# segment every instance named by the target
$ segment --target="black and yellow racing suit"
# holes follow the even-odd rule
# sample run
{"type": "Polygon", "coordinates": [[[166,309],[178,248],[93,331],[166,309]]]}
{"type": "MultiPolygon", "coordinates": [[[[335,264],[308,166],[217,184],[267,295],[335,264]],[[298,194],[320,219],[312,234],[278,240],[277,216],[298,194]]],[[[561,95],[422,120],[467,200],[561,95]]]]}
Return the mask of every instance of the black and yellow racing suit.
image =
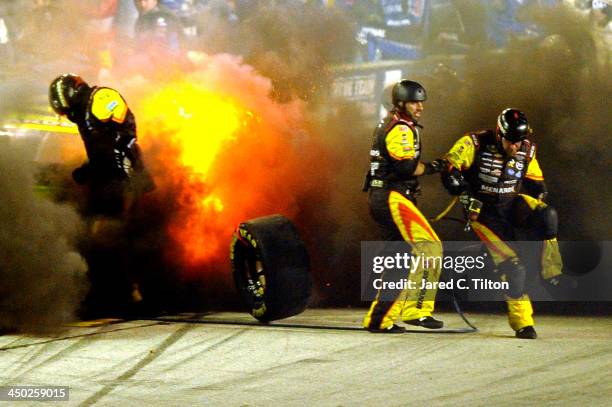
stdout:
{"type": "Polygon", "coordinates": [[[103,87],[91,87],[81,93],[77,104],[67,117],[77,124],[89,161],[74,171],[73,176],[78,183],[90,185],[87,211],[94,215],[120,215],[124,210],[127,192],[136,185],[143,186],[143,190],[152,190],[152,181],[145,169],[140,148],[137,143],[135,118],[122,96],[114,89],[103,87]]]}
{"type": "Polygon", "coordinates": [[[465,181],[465,189],[470,195],[483,202],[481,213],[472,225],[474,232],[485,244],[502,278],[507,280],[510,286],[507,296],[509,323],[515,331],[527,326],[533,326],[532,309],[531,303],[525,291],[525,270],[514,249],[507,242],[516,240],[515,228],[528,228],[536,232],[538,236],[544,243],[542,257],[542,276],[547,279],[560,275],[562,271],[562,263],[557,241],[557,216],[555,210],[540,199],[545,195],[546,189],[542,172],[536,157],[536,144],[528,140],[523,141],[520,150],[512,158],[505,153],[494,131],[487,130],[468,134],[457,141],[445,157],[451,166],[446,176],[458,171],[465,181]]]}
{"type": "MultiPolygon", "coordinates": [[[[421,150],[421,143],[418,124],[403,113],[391,111],[376,127],[373,137],[373,144],[370,154],[370,170],[368,178],[370,214],[379,226],[383,241],[405,241],[411,246],[412,252],[432,256],[442,256],[442,246],[438,237],[424,216],[417,208],[415,195],[419,186],[415,172],[420,162],[421,150]]],[[[379,301],[381,292],[372,303],[363,323],[366,329],[385,329],[391,327],[399,315],[405,321],[417,319],[431,315],[434,309],[435,290],[406,290],[401,291],[395,301],[379,301]]],[[[423,279],[433,283],[439,280],[440,268],[435,267],[425,270],[421,266],[413,273],[409,273],[409,279],[416,282],[419,288],[423,279]]]]}
{"type": "Polygon", "coordinates": [[[105,87],[88,87],[79,91],[76,102],[67,117],[77,125],[89,160],[73,172],[73,177],[77,183],[87,185],[87,202],[84,211],[90,218],[90,243],[82,251],[89,265],[89,275],[92,287],[84,303],[85,312],[93,315],[125,312],[131,304],[139,303],[142,299],[139,287],[139,269],[134,263],[138,261],[140,255],[131,244],[133,237],[126,223],[126,215],[138,196],[153,189],[154,182],[146,170],[137,141],[135,119],[122,96],[116,90],[105,87]]]}

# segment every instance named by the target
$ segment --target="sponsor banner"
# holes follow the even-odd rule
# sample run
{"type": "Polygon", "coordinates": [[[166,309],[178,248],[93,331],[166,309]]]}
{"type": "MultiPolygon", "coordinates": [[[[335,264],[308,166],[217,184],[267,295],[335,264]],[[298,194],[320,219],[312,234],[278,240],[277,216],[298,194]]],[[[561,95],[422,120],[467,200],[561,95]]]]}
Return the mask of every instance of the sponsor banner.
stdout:
{"type": "Polygon", "coordinates": [[[426,88],[429,82],[422,80],[432,73],[439,62],[455,68],[461,66],[464,57],[450,57],[446,59],[440,58],[433,60],[411,61],[388,61],[358,65],[347,65],[336,67],[334,71],[334,80],[331,88],[332,96],[337,99],[358,104],[365,116],[376,119],[386,115],[386,109],[390,108],[390,93],[391,85],[404,78],[421,81],[426,88]]]}

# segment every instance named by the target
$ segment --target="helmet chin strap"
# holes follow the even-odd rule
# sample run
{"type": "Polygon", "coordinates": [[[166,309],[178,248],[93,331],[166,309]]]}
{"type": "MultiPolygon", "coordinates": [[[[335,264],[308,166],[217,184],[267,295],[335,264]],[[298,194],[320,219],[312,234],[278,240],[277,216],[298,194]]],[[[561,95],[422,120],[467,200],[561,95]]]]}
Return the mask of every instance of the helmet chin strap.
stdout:
{"type": "Polygon", "coordinates": [[[406,107],[406,102],[402,101],[400,101],[395,107],[396,111],[401,114],[405,116],[406,116],[412,120],[413,120],[412,116],[411,116],[406,107]]]}

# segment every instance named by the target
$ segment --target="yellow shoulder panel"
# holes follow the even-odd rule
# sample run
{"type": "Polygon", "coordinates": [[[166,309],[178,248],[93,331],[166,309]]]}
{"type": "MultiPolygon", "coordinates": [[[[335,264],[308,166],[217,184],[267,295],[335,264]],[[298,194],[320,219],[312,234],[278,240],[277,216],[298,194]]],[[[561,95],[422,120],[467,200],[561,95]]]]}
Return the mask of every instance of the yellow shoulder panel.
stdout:
{"type": "Polygon", "coordinates": [[[534,155],[533,159],[529,163],[525,177],[535,181],[543,181],[544,179],[543,174],[535,155],[534,155]]]}
{"type": "Polygon", "coordinates": [[[93,98],[92,107],[91,109],[94,116],[100,120],[106,122],[104,121],[112,120],[118,123],[122,123],[125,119],[128,109],[126,102],[118,92],[109,88],[100,88],[94,93],[93,98]]]}
{"type": "Polygon", "coordinates": [[[475,146],[473,141],[469,134],[459,139],[444,157],[456,168],[460,170],[468,170],[473,163],[475,155],[475,146]]]}
{"type": "Polygon", "coordinates": [[[387,149],[391,157],[397,160],[411,159],[415,157],[414,144],[414,135],[412,130],[408,125],[402,124],[396,124],[387,134],[385,140],[387,149]]]}

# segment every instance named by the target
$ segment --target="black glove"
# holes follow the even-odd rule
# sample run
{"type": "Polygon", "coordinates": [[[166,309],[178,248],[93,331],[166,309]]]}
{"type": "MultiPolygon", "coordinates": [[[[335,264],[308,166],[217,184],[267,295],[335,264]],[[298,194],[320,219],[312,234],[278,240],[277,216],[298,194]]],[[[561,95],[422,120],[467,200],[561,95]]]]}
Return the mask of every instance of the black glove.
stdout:
{"type": "Polygon", "coordinates": [[[443,171],[441,176],[443,185],[448,192],[452,195],[459,195],[465,191],[469,189],[469,184],[465,180],[463,176],[460,171],[453,167],[450,171],[443,171]]]}
{"type": "Polygon", "coordinates": [[[72,171],[72,177],[77,184],[82,185],[86,184],[91,178],[91,172],[92,174],[90,163],[86,163],[72,171]]]}
{"type": "Polygon", "coordinates": [[[448,165],[448,161],[444,159],[439,158],[429,163],[425,163],[425,168],[424,175],[429,175],[442,172],[448,165]]]}
{"type": "Polygon", "coordinates": [[[544,201],[546,200],[548,193],[547,187],[544,181],[534,181],[530,179],[525,178],[522,183],[522,192],[537,199],[544,201]]]}

